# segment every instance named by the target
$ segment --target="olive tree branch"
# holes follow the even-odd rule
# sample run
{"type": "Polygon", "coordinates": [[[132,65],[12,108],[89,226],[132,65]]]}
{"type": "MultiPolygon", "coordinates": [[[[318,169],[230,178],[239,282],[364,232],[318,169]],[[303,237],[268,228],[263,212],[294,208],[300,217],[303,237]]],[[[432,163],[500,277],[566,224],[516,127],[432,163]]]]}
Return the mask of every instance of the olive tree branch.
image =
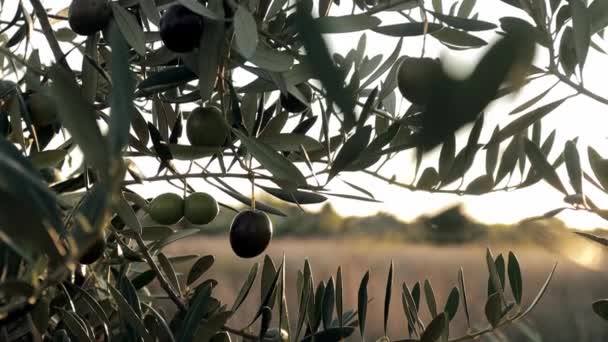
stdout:
{"type": "MultiPolygon", "coordinates": [[[[217,177],[234,178],[240,178],[249,179],[250,176],[246,173],[241,174],[237,173],[232,173],[228,174],[224,173],[212,173],[203,172],[199,173],[183,174],[165,175],[142,178],[143,181],[153,182],[158,181],[162,181],[177,180],[187,178],[213,178],[217,177]]],[[[134,180],[123,181],[124,186],[139,184],[139,182],[134,180]]],[[[256,175],[256,178],[260,179],[271,180],[273,179],[273,177],[264,175],[256,175]]]]}
{"type": "Polygon", "coordinates": [[[553,67],[548,71],[552,74],[557,77],[560,81],[569,86],[581,94],[591,98],[605,105],[608,105],[608,99],[605,98],[589,90],[582,85],[577,83],[573,81],[567,76],[561,73],[557,69],[557,67],[553,67]]]}
{"type": "MultiPolygon", "coordinates": [[[[416,186],[412,184],[408,184],[400,182],[382,175],[376,172],[367,170],[363,170],[363,172],[376,178],[384,181],[390,184],[413,191],[423,191],[431,193],[438,193],[460,195],[458,196],[467,195],[472,195],[465,190],[461,190],[455,189],[456,190],[442,189],[423,189],[416,186]]],[[[495,192],[509,191],[516,189],[521,189],[529,186],[533,184],[526,184],[522,183],[520,184],[491,189],[488,193],[495,192]]]]}
{"type": "MultiPolygon", "coordinates": [[[[177,306],[180,311],[187,312],[187,307],[174,290],[160,269],[154,261],[153,258],[144,242],[142,237],[139,233],[135,233],[133,236],[148,264],[155,273],[160,284],[170,298],[177,306]]],[[[238,329],[232,328],[228,326],[223,326],[222,329],[226,331],[246,338],[255,341],[259,341],[259,337],[244,332],[238,329]]]]}
{"type": "Polygon", "coordinates": [[[30,0],[30,2],[39,21],[44,35],[47,41],[57,63],[61,64],[63,66],[68,70],[71,71],[71,69],[64,57],[64,55],[56,38],[54,32],[50,23],[45,9],[39,0],[30,0]]]}
{"type": "Polygon", "coordinates": [[[180,311],[188,311],[186,306],[176,293],[154,260],[143,240],[143,239],[139,233],[135,233],[133,236],[141,252],[146,260],[148,264],[155,273],[158,279],[161,286],[176,305],[180,311]]]}

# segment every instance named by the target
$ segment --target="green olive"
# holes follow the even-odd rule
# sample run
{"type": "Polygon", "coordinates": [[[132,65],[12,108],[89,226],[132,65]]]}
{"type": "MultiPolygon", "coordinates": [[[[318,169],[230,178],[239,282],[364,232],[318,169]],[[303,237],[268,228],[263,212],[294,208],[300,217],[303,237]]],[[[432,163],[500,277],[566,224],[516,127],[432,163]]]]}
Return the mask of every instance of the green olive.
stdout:
{"type": "Polygon", "coordinates": [[[33,124],[37,127],[42,127],[50,125],[56,122],[58,115],[58,111],[55,103],[53,99],[47,94],[43,92],[35,92],[28,96],[27,104],[31,120],[33,124]]]}
{"type": "Polygon", "coordinates": [[[149,213],[153,220],[161,224],[170,225],[177,223],[184,215],[184,202],[181,196],[173,193],[165,193],[156,197],[149,205],[149,213]]]}
{"type": "Polygon", "coordinates": [[[221,111],[216,107],[208,106],[210,107],[200,107],[193,110],[187,119],[186,132],[188,139],[193,146],[210,147],[218,147],[223,145],[228,135],[228,128],[223,115],[221,111]]]}
{"type": "Polygon", "coordinates": [[[184,217],[190,222],[197,225],[208,224],[219,214],[219,207],[217,202],[210,194],[199,192],[190,194],[185,200],[184,209],[184,217]]]}

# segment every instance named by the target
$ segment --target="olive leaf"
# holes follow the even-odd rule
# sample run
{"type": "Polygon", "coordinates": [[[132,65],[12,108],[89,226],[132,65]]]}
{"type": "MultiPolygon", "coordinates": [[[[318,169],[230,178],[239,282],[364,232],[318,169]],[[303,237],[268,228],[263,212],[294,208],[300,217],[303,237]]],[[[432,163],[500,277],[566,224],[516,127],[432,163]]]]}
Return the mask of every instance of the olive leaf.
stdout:
{"type": "Polygon", "coordinates": [[[274,176],[283,181],[297,185],[306,185],[306,180],[298,168],[287,159],[281,155],[268,145],[257,139],[249,137],[237,130],[233,130],[234,133],[248,149],[252,156],[274,176]]]}
{"type": "Polygon", "coordinates": [[[117,3],[111,3],[112,10],[114,19],[126,41],[138,54],[144,56],[146,52],[145,42],[145,35],[142,29],[137,22],[137,19],[123,7],[117,3]]]}
{"type": "Polygon", "coordinates": [[[249,58],[255,53],[258,42],[258,35],[256,22],[252,15],[245,6],[239,5],[234,15],[234,19],[235,41],[239,49],[239,51],[244,57],[249,58]]]}

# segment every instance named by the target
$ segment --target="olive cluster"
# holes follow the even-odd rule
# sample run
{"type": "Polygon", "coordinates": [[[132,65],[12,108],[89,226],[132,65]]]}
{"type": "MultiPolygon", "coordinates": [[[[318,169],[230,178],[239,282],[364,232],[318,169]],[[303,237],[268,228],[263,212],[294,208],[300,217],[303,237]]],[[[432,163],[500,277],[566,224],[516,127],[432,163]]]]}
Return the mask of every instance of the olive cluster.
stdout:
{"type": "Polygon", "coordinates": [[[188,196],[185,200],[180,196],[173,193],[165,193],[160,195],[153,199],[149,206],[149,213],[153,220],[159,223],[167,225],[171,225],[176,223],[184,217],[190,222],[197,225],[207,224],[214,220],[219,212],[219,208],[218,204],[212,196],[206,193],[196,192],[188,196]]]}
{"type": "MultiPolygon", "coordinates": [[[[167,225],[175,224],[184,217],[193,224],[208,224],[217,216],[219,209],[218,204],[213,197],[205,193],[197,192],[190,195],[184,200],[179,195],[172,193],[164,193],[153,199],[148,208],[151,218],[159,223],[167,225]]],[[[239,212],[234,218],[231,224],[229,233],[231,246],[236,255],[243,258],[253,258],[265,251],[272,239],[273,227],[271,220],[264,212],[252,209],[239,212]]]]}

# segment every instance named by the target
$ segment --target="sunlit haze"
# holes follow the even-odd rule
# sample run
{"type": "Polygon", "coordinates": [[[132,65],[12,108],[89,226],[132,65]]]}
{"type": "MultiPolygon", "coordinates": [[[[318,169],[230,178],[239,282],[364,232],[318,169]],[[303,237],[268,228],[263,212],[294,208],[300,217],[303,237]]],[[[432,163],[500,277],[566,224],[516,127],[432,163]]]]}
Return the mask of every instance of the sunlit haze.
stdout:
{"type": "MultiPolygon", "coordinates": [[[[362,173],[345,173],[328,184],[328,188],[336,192],[362,195],[341,181],[345,180],[367,189],[382,203],[374,203],[330,197],[330,203],[340,214],[362,216],[385,211],[409,222],[420,215],[433,213],[453,204],[462,203],[469,215],[478,220],[490,223],[512,223],[527,217],[541,215],[547,211],[563,206],[562,194],[543,182],[523,190],[493,193],[481,196],[460,196],[412,191],[392,185],[362,173]]],[[[604,156],[608,156],[605,131],[608,123],[608,108],[590,98],[580,95],[567,101],[543,121],[543,140],[553,129],[558,128],[558,135],[554,145],[554,152],[562,148],[566,140],[579,137],[579,146],[584,169],[589,168],[586,156],[587,145],[592,145],[604,156]]],[[[508,112],[519,104],[537,95],[557,81],[553,78],[546,77],[533,82],[517,95],[503,98],[488,109],[481,141],[486,141],[497,123],[503,127],[514,118],[508,116],[508,112]]],[[[459,52],[451,51],[429,38],[425,55],[433,57],[441,56],[455,73],[465,74],[471,69],[483,50],[472,52],[459,52]]],[[[585,86],[601,96],[608,97],[608,90],[605,86],[606,66],[601,64],[607,58],[591,48],[586,64],[584,78],[585,86]]],[[[383,166],[381,173],[389,179],[394,175],[397,182],[411,184],[414,176],[414,163],[411,153],[402,153],[383,166]]],[[[580,228],[594,228],[606,226],[606,221],[592,214],[567,210],[557,216],[570,226],[580,228]]],[[[510,12],[517,16],[516,10],[497,0],[478,1],[474,11],[480,13],[484,20],[498,23],[498,19],[510,12]]],[[[369,55],[381,54],[386,58],[394,48],[398,39],[367,32],[367,51],[369,55]]],[[[326,36],[334,51],[344,54],[356,45],[361,33],[326,36]]],[[[192,185],[198,190],[210,192],[223,202],[234,203],[233,199],[199,180],[193,180],[192,185]]],[[[422,39],[404,39],[402,54],[420,56],[422,39]]],[[[592,200],[601,207],[608,207],[606,195],[585,182],[585,190],[592,200]]],[[[541,104],[575,93],[573,89],[560,84],[545,98],[541,104]]],[[[164,190],[179,191],[163,184],[133,186],[133,190],[141,191],[145,194],[152,195],[164,190]]],[[[34,46],[47,54],[42,55],[43,63],[50,64],[53,60],[41,35],[36,32],[34,46]]],[[[465,185],[477,176],[483,174],[483,158],[479,158],[465,179],[465,185]]],[[[48,0],[42,2],[55,12],[70,4],[67,0],[48,0]]],[[[10,20],[14,12],[10,7],[16,5],[18,1],[9,1],[2,13],[2,20],[10,20]]],[[[157,167],[156,162],[146,162],[142,168],[146,176],[153,176],[157,167]]],[[[229,183],[246,194],[250,191],[247,181],[233,181],[229,183]]],[[[464,127],[457,139],[457,149],[465,145],[469,127],[464,127]]],[[[437,155],[435,151],[427,157],[421,168],[437,163],[437,155]]],[[[383,24],[398,22],[403,17],[390,15],[381,17],[383,24]]],[[[397,107],[402,115],[409,105],[398,96],[397,107]]],[[[351,11],[351,4],[344,1],[335,13],[351,11]]],[[[538,55],[535,64],[542,68],[546,67],[546,56],[538,55]]],[[[479,36],[491,41],[495,38],[490,32],[479,36]]],[[[562,181],[569,190],[567,178],[563,169],[562,181]]],[[[595,40],[604,50],[608,48],[604,41],[595,40]]],[[[444,8],[448,8],[452,1],[444,1],[444,8]]],[[[310,206],[310,210],[318,210],[321,206],[310,206]]],[[[66,52],[70,45],[62,45],[66,52]]]]}

